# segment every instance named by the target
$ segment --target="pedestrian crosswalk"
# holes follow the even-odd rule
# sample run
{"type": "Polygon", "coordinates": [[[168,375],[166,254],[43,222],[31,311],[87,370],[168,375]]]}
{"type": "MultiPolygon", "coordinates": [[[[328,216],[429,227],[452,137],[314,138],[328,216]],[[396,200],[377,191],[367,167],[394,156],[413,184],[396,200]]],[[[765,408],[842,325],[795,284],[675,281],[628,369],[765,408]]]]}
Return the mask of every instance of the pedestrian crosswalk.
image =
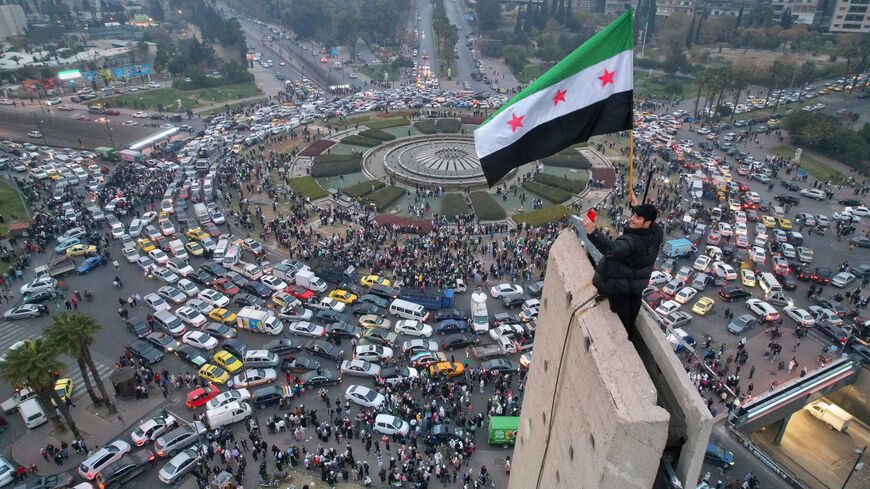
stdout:
{"type": "MultiPolygon", "coordinates": [[[[75,401],[87,395],[87,391],[77,361],[67,357],[62,358],[68,369],[60,375],[63,378],[69,378],[73,380],[74,384],[74,388],[71,400],[75,401]]],[[[109,395],[112,396],[114,392],[113,388],[109,383],[108,377],[114,370],[112,366],[108,366],[100,362],[94,361],[95,365],[102,381],[109,395]]],[[[98,388],[93,382],[93,378],[88,371],[89,378],[98,397],[100,396],[98,388]]]]}
{"type": "Polygon", "coordinates": [[[0,324],[0,352],[5,352],[9,350],[9,347],[18,342],[38,336],[33,327],[28,327],[28,321],[2,321],[0,324]]]}

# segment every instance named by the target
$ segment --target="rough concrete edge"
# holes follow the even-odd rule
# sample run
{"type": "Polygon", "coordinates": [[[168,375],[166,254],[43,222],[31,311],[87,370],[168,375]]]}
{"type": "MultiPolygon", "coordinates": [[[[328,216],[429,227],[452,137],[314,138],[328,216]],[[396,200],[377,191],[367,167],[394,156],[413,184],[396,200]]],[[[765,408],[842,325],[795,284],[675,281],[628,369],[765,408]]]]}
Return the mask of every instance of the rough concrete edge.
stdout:
{"type": "Polygon", "coordinates": [[[642,308],[635,325],[654,360],[660,374],[666,379],[679,403],[673,407],[681,410],[681,416],[685,420],[687,437],[684,443],[675,469],[685,488],[692,486],[698,479],[702,467],[704,454],[713,426],[714,420],[704,401],[688,377],[685,369],[679,359],[673,352],[673,347],[662,332],[660,327],[648,311],[642,308]]]}

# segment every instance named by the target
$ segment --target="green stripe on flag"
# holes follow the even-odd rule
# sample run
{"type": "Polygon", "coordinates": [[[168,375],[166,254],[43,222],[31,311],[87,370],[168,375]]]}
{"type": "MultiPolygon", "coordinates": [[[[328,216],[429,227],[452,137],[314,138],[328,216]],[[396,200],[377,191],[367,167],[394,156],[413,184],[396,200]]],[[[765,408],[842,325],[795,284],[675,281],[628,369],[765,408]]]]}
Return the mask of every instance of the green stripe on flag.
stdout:
{"type": "Polygon", "coordinates": [[[584,43],[560,62],[542,75],[534,82],[489,117],[482,125],[486,124],[504,110],[530,95],[560,82],[586,68],[613,57],[622,52],[633,49],[632,10],[628,10],[613,22],[584,43]]]}

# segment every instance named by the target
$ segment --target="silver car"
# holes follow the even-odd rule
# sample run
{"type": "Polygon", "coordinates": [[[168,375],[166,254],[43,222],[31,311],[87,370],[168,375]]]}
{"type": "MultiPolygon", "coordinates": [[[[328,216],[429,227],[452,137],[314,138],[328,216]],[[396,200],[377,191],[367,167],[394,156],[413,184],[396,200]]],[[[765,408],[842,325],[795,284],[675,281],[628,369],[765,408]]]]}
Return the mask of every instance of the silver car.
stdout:
{"type": "Polygon", "coordinates": [[[161,481],[168,485],[175,485],[189,472],[193,469],[201,458],[201,454],[196,450],[192,448],[188,448],[179,453],[169,460],[159,472],[158,477],[161,481]]]}

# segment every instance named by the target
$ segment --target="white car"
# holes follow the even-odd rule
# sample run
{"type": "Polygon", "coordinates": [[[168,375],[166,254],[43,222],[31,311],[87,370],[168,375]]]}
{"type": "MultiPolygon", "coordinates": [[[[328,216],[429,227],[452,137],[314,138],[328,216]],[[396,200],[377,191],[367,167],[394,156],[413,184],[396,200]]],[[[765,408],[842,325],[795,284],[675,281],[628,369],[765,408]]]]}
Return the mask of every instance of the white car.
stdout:
{"type": "Polygon", "coordinates": [[[381,367],[374,363],[359,359],[355,359],[351,360],[345,360],[341,362],[340,369],[341,373],[349,375],[371,377],[377,377],[381,371],[381,367]]]}
{"type": "Polygon", "coordinates": [[[856,206],[854,207],[845,207],[844,211],[856,216],[864,218],[870,217],[870,211],[867,207],[861,206],[856,206]]]}
{"type": "Polygon", "coordinates": [[[151,271],[152,276],[170,284],[174,284],[179,280],[179,276],[165,268],[159,267],[151,271]]]}
{"type": "Polygon", "coordinates": [[[170,258],[165,265],[168,269],[181,276],[187,277],[186,276],[193,272],[193,268],[189,264],[178,258],[170,258]]]}
{"type": "Polygon", "coordinates": [[[679,309],[680,304],[672,300],[668,300],[660,304],[654,311],[662,317],[663,317],[679,309]]]}
{"type": "Polygon", "coordinates": [[[854,274],[847,272],[840,272],[830,279],[830,285],[840,288],[844,288],[848,286],[855,281],[856,277],[854,274]]]}
{"type": "Polygon", "coordinates": [[[746,299],[747,308],[755,314],[763,322],[773,322],[780,319],[780,314],[774,307],[765,301],[756,298],[746,299]]]}
{"type": "Polygon", "coordinates": [[[649,283],[651,285],[660,285],[664,284],[668,282],[672,279],[671,275],[666,272],[656,270],[652,272],[649,283]]]}
{"type": "Polygon", "coordinates": [[[277,378],[277,370],[270,368],[250,368],[252,369],[247,369],[242,373],[235,376],[232,381],[232,386],[235,388],[246,388],[262,384],[270,383],[277,378]]]}
{"type": "Polygon", "coordinates": [[[186,298],[186,295],[176,288],[172,286],[163,286],[158,289],[157,293],[166,300],[175,304],[179,304],[183,303],[186,298]]]}
{"type": "Polygon", "coordinates": [[[190,280],[185,278],[178,281],[176,287],[189,297],[196,297],[199,292],[198,287],[190,280]]]}
{"type": "Polygon", "coordinates": [[[804,189],[799,192],[801,196],[806,196],[804,197],[812,198],[818,200],[824,200],[826,197],[825,193],[821,190],[817,189],[804,189]]]}
{"type": "Polygon", "coordinates": [[[359,405],[378,409],[382,409],[386,403],[386,399],[383,395],[368,387],[360,385],[350,385],[345,393],[345,398],[349,401],[359,405]]]}
{"type": "Polygon", "coordinates": [[[35,130],[28,133],[28,136],[32,138],[38,138],[42,137],[42,133],[39,131],[35,130]]]}
{"type": "Polygon", "coordinates": [[[157,416],[140,423],[138,427],[131,432],[131,439],[136,446],[142,446],[153,441],[162,434],[178,424],[174,416],[168,414],[165,416],[157,416]]]}
{"type": "MultiPolygon", "coordinates": [[[[204,350],[209,351],[217,347],[218,343],[217,339],[201,331],[189,331],[182,336],[182,341],[187,344],[204,350]]],[[[176,314],[180,316],[177,310],[176,314]]]]}
{"type": "Polygon", "coordinates": [[[173,224],[168,218],[164,220],[159,222],[159,226],[161,233],[165,236],[169,236],[174,235],[176,231],[173,224]]]}
{"type": "Polygon", "coordinates": [[[169,259],[169,256],[159,248],[156,248],[148,252],[149,257],[153,260],[160,265],[166,265],[169,259]]]}
{"type": "Polygon", "coordinates": [[[344,311],[346,307],[346,304],[337,300],[333,298],[328,297],[320,298],[319,305],[321,306],[320,309],[326,310],[331,309],[335,311],[340,313],[344,311]]]}
{"type": "Polygon", "coordinates": [[[277,277],[273,275],[263,275],[259,280],[262,284],[274,291],[282,291],[287,287],[287,283],[277,277]]]}
{"type": "Polygon", "coordinates": [[[710,256],[704,255],[700,255],[693,264],[693,268],[701,272],[706,273],[706,272],[713,260],[710,256]]]}
{"type": "Polygon", "coordinates": [[[23,295],[27,295],[42,291],[51,291],[55,289],[58,284],[57,280],[50,277],[42,277],[36,279],[30,283],[20,286],[20,293],[23,295]]]}
{"type": "Polygon", "coordinates": [[[736,211],[735,214],[735,222],[739,224],[745,224],[747,221],[747,216],[745,212],[743,211],[736,211]]]}
{"type": "Polygon", "coordinates": [[[148,113],[140,111],[134,113],[131,115],[135,118],[146,118],[150,115],[148,113]]]}
{"type": "Polygon", "coordinates": [[[124,455],[129,452],[131,448],[130,444],[120,440],[117,440],[102,447],[82,462],[78,469],[78,473],[87,480],[93,480],[100,471],[109,465],[118,460],[124,455]]]}
{"type": "Polygon", "coordinates": [[[765,263],[766,257],[765,250],[761,247],[757,246],[752,249],[750,254],[751,258],[754,263],[765,263]]]}
{"type": "Polygon", "coordinates": [[[157,217],[157,213],[153,211],[148,211],[142,215],[140,219],[142,222],[143,227],[149,224],[154,221],[157,217]]]}
{"type": "MultiPolygon", "coordinates": [[[[359,345],[355,347],[353,358],[365,360],[372,362],[379,362],[383,361],[388,362],[393,358],[393,349],[379,345],[368,344],[370,345],[359,345]]],[[[405,343],[422,342],[421,348],[424,346],[432,351],[437,351],[438,346],[437,342],[425,340],[411,340],[405,343]]]]}
{"type": "Polygon", "coordinates": [[[788,258],[796,258],[797,256],[794,246],[788,243],[782,243],[780,246],[780,250],[783,257],[788,258]]]}
{"type": "Polygon", "coordinates": [[[3,317],[10,320],[23,319],[29,319],[39,317],[41,313],[37,305],[31,304],[24,304],[8,310],[4,313],[3,317]]]}
{"type": "Polygon", "coordinates": [[[145,302],[151,309],[155,311],[162,310],[170,310],[170,305],[161,297],[155,293],[150,293],[143,297],[145,302]]]}
{"type": "Polygon", "coordinates": [[[226,296],[221,293],[216,291],[212,289],[204,289],[199,293],[198,298],[207,303],[215,307],[220,308],[225,308],[230,303],[230,299],[226,296]]]}
{"type": "Polygon", "coordinates": [[[207,321],[206,317],[196,310],[188,306],[179,307],[175,312],[176,316],[184,322],[194,327],[200,327],[206,323],[207,321]]]}
{"type": "Polygon", "coordinates": [[[809,327],[815,325],[816,321],[810,313],[803,309],[793,306],[787,306],[783,308],[783,312],[789,317],[799,324],[809,327]]]}
{"type": "Polygon", "coordinates": [[[724,222],[720,222],[718,226],[718,228],[720,235],[724,237],[728,236],[732,236],[733,233],[730,224],[724,222]]]}
{"type": "Polygon", "coordinates": [[[397,435],[405,436],[409,433],[410,427],[409,423],[396,416],[389,414],[378,414],[372,427],[372,430],[388,436],[397,435]]]}
{"type": "Polygon", "coordinates": [[[723,277],[727,280],[737,280],[737,273],[733,267],[723,262],[715,262],[713,266],[716,273],[723,277]]]}
{"type": "Polygon", "coordinates": [[[294,321],[289,324],[288,328],[289,332],[304,336],[313,337],[322,337],[325,333],[325,328],[319,325],[317,325],[308,321],[294,321]]]}
{"type": "Polygon", "coordinates": [[[809,263],[813,261],[814,253],[813,249],[806,247],[800,246],[797,248],[798,260],[805,263],[809,263]]]}
{"type": "Polygon", "coordinates": [[[133,263],[137,261],[140,257],[138,251],[134,248],[123,248],[125,249],[121,252],[129,263],[133,263]]]}
{"type": "Polygon", "coordinates": [[[681,304],[685,304],[691,300],[697,295],[698,291],[692,287],[683,287],[674,297],[674,301],[675,301],[681,304]]]}
{"type": "Polygon", "coordinates": [[[241,402],[250,399],[251,395],[247,389],[241,388],[243,389],[233,389],[219,394],[207,402],[206,406],[206,410],[212,410],[220,407],[232,402],[241,402]]]}
{"type": "Polygon", "coordinates": [[[433,327],[417,320],[408,320],[404,319],[396,321],[395,330],[396,333],[417,337],[430,337],[433,332],[433,327]]]}
{"type": "Polygon", "coordinates": [[[494,286],[491,289],[491,295],[493,298],[497,298],[503,295],[508,294],[517,294],[521,295],[525,292],[522,287],[518,285],[506,283],[502,283],[494,286]]]}
{"type": "Polygon", "coordinates": [[[748,234],[748,228],[745,223],[740,223],[738,222],[734,227],[734,232],[736,235],[746,237],[748,234]]]}
{"type": "Polygon", "coordinates": [[[192,308],[200,312],[201,314],[206,315],[216,308],[208,303],[198,298],[190,298],[186,303],[187,306],[192,308]]]}

